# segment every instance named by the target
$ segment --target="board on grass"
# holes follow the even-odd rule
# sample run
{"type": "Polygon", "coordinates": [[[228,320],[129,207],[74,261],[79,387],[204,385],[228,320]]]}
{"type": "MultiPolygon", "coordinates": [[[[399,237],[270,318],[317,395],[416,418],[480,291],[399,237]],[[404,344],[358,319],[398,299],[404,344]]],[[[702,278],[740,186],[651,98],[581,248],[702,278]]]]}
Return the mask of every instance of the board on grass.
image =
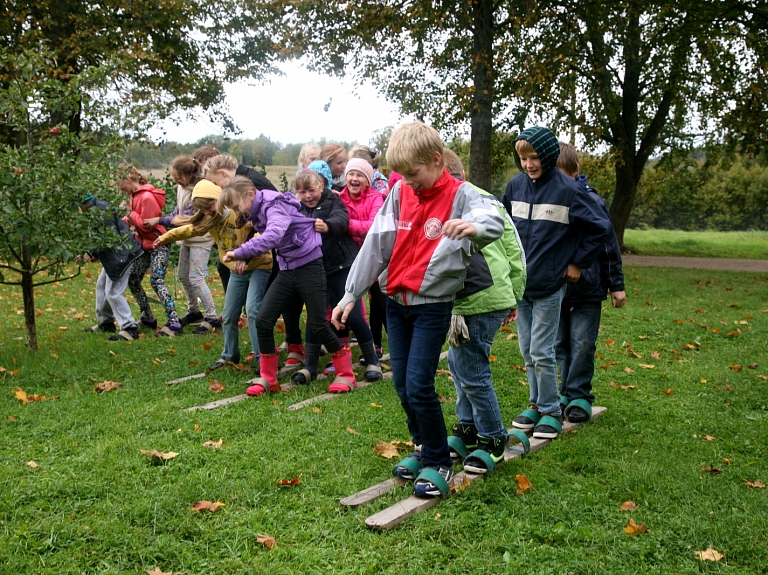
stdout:
{"type": "MultiPolygon", "coordinates": [[[[365,522],[366,526],[375,530],[388,530],[395,527],[411,516],[431,508],[443,500],[439,498],[421,498],[410,496],[390,506],[367,518],[365,522]]],[[[454,476],[450,486],[465,484],[465,479],[471,483],[480,479],[484,479],[484,475],[471,473],[462,471],[454,476]]],[[[514,459],[522,457],[524,453],[523,448],[518,444],[514,444],[505,450],[504,458],[505,462],[514,459]]],[[[553,440],[530,438],[530,453],[538,451],[548,445],[553,440]]],[[[580,426],[580,424],[564,422],[563,427],[563,434],[580,426]]],[[[606,408],[595,406],[592,410],[594,419],[605,413],[606,408]]],[[[369,496],[373,496],[376,491],[370,488],[357,495],[370,491],[369,496]]],[[[382,491],[377,497],[383,495],[387,491],[382,491]]],[[[398,484],[393,482],[392,488],[398,484]]],[[[353,496],[345,500],[351,500],[353,496]]],[[[384,483],[378,485],[383,487],[384,483]]]]}
{"type": "MultiPolygon", "coordinates": [[[[166,382],[165,385],[172,385],[195,379],[199,379],[211,375],[216,372],[210,372],[206,370],[206,371],[166,382]]],[[[290,366],[285,366],[278,371],[278,377],[290,374],[297,369],[300,365],[292,365],[290,366]]]]}

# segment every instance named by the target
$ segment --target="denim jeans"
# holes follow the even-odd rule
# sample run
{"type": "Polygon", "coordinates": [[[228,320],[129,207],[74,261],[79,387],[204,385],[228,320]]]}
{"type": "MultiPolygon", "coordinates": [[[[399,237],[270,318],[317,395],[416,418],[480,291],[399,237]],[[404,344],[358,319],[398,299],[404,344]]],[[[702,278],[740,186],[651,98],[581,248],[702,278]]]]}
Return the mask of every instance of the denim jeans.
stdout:
{"type": "Polygon", "coordinates": [[[517,325],[520,350],[525,362],[530,390],[530,403],[536,406],[541,413],[556,416],[561,414],[558,391],[557,370],[555,344],[558,332],[561,305],[566,287],[564,284],[558,291],[548,296],[537,298],[523,297],[518,306],[518,316],[517,325]]]}
{"type": "Polygon", "coordinates": [[[130,276],[130,268],[114,283],[103,268],[96,282],[96,317],[99,324],[117,321],[121,330],[138,326],[132,315],[131,309],[125,297],[125,292],[130,276]]]}
{"type": "Polygon", "coordinates": [[[456,414],[461,423],[474,424],[479,434],[489,437],[500,437],[506,434],[506,430],[502,422],[499,405],[492,382],[489,357],[492,344],[502,322],[511,310],[506,310],[463,316],[471,339],[458,347],[449,349],[448,363],[457,393],[456,414]]]}
{"type": "Polygon", "coordinates": [[[581,302],[570,305],[564,305],[561,310],[558,336],[556,347],[556,356],[561,378],[560,393],[570,400],[579,399],[585,399],[592,405],[595,396],[591,393],[594,370],[594,358],[602,308],[602,301],[595,302],[581,302]]]}
{"type": "Polygon", "coordinates": [[[434,383],[439,358],[450,324],[453,302],[404,306],[390,299],[387,304],[387,318],[390,358],[395,389],[406,414],[406,422],[414,443],[422,445],[422,464],[426,466],[443,466],[450,467],[452,463],[447,442],[447,433],[441,405],[434,383]]]}
{"type": "Polygon", "coordinates": [[[259,343],[257,335],[256,322],[271,271],[263,269],[248,270],[241,275],[232,272],[229,278],[222,317],[222,321],[224,340],[224,349],[221,355],[221,359],[238,363],[240,358],[238,321],[244,304],[246,310],[249,333],[253,350],[257,357],[259,352],[259,343]]]}

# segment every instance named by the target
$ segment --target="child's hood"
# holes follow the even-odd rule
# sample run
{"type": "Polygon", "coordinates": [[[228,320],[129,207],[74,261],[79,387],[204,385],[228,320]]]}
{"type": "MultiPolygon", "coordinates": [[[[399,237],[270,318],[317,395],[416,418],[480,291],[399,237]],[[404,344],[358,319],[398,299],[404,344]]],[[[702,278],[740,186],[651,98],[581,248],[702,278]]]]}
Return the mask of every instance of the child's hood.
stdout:
{"type": "MultiPolygon", "coordinates": [[[[560,152],[557,138],[552,131],[543,127],[536,126],[525,129],[514,141],[525,140],[529,142],[539,157],[542,164],[543,173],[546,173],[555,168],[560,152]]],[[[522,166],[517,150],[513,148],[514,159],[517,166],[521,172],[525,172],[522,166]]]]}
{"type": "Polygon", "coordinates": [[[156,188],[150,183],[139,186],[133,193],[134,197],[141,193],[149,193],[154,195],[157,202],[161,209],[165,205],[166,201],[166,194],[165,190],[156,188]]]}
{"type": "Polygon", "coordinates": [[[328,165],[325,161],[321,160],[312,161],[306,169],[308,169],[316,172],[323,176],[326,182],[325,187],[326,190],[331,190],[331,186],[333,179],[331,171],[328,165]]]}

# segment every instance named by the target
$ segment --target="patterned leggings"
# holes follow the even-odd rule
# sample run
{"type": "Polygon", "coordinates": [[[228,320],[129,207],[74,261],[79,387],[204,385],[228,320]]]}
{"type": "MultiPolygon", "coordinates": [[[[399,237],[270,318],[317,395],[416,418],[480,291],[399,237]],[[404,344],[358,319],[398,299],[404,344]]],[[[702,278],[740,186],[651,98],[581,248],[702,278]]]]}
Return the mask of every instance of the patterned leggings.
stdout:
{"type": "Polygon", "coordinates": [[[150,270],[150,282],[159,299],[163,303],[168,323],[178,323],[179,319],[173,298],[165,283],[165,278],[171,249],[169,245],[164,245],[155,250],[144,252],[142,256],[132,263],[128,285],[141,311],[142,317],[148,319],[154,318],[147,296],[142,285],[142,281],[148,269],[150,270]]]}

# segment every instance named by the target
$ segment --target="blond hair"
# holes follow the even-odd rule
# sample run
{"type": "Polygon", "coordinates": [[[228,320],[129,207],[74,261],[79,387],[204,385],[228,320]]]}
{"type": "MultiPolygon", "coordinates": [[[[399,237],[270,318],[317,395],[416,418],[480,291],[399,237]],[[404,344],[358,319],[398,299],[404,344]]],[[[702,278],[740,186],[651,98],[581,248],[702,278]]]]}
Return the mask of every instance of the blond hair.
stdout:
{"type": "Polygon", "coordinates": [[[580,165],[577,151],[572,145],[563,142],[559,142],[560,153],[556,163],[557,168],[568,176],[574,176],[578,175],[580,165]]]}
{"type": "Polygon", "coordinates": [[[180,176],[189,180],[187,185],[190,186],[196,184],[201,178],[200,173],[200,164],[193,158],[186,156],[178,156],[170,163],[170,169],[171,177],[178,183],[180,176]]]}
{"type": "Polygon", "coordinates": [[[349,150],[349,159],[357,158],[366,160],[374,169],[378,168],[380,158],[380,154],[377,149],[366,146],[359,145],[354,147],[349,150]]]}
{"type": "Polygon", "coordinates": [[[220,154],[220,153],[215,147],[211,146],[202,146],[194,151],[192,156],[195,161],[197,161],[200,166],[204,166],[209,159],[220,154]]]}
{"type": "Polygon", "coordinates": [[[298,157],[298,168],[306,167],[314,160],[320,159],[321,149],[319,145],[313,142],[303,144],[298,157]]]}
{"type": "Polygon", "coordinates": [[[346,154],[346,149],[342,146],[338,144],[334,143],[327,143],[322,149],[320,154],[320,158],[330,165],[331,161],[341,154],[346,154]]]}
{"type": "Polygon", "coordinates": [[[411,122],[403,125],[396,129],[391,136],[387,153],[388,166],[394,171],[400,173],[408,172],[414,164],[430,164],[437,154],[440,159],[440,166],[443,166],[442,154],[444,146],[439,133],[433,128],[421,122],[411,122]]]}
{"type": "Polygon", "coordinates": [[[219,154],[209,159],[205,167],[204,177],[207,179],[213,174],[217,173],[220,169],[229,170],[236,170],[239,164],[237,160],[234,156],[227,154],[219,154]]]}
{"type": "Polygon", "coordinates": [[[241,200],[247,196],[250,191],[256,191],[255,184],[248,178],[244,176],[234,176],[222,190],[217,206],[217,211],[221,216],[225,212],[226,208],[235,209],[238,211],[238,215],[236,227],[242,227],[245,223],[244,214],[240,213],[239,207],[241,200]]]}
{"type": "Polygon", "coordinates": [[[443,157],[445,166],[447,170],[451,175],[464,179],[464,174],[465,172],[464,167],[458,155],[454,151],[444,147],[443,152],[443,157]]]}
{"type": "Polygon", "coordinates": [[[217,206],[217,213],[209,217],[206,213],[218,201],[214,199],[197,197],[192,200],[192,206],[196,211],[192,214],[188,216],[177,216],[173,218],[172,224],[177,227],[187,225],[191,225],[197,235],[204,235],[212,229],[221,226],[224,220],[223,209],[220,213],[217,206]]]}
{"type": "Polygon", "coordinates": [[[519,156],[530,157],[538,157],[537,153],[531,144],[526,140],[517,140],[515,143],[515,150],[519,156]]]}

